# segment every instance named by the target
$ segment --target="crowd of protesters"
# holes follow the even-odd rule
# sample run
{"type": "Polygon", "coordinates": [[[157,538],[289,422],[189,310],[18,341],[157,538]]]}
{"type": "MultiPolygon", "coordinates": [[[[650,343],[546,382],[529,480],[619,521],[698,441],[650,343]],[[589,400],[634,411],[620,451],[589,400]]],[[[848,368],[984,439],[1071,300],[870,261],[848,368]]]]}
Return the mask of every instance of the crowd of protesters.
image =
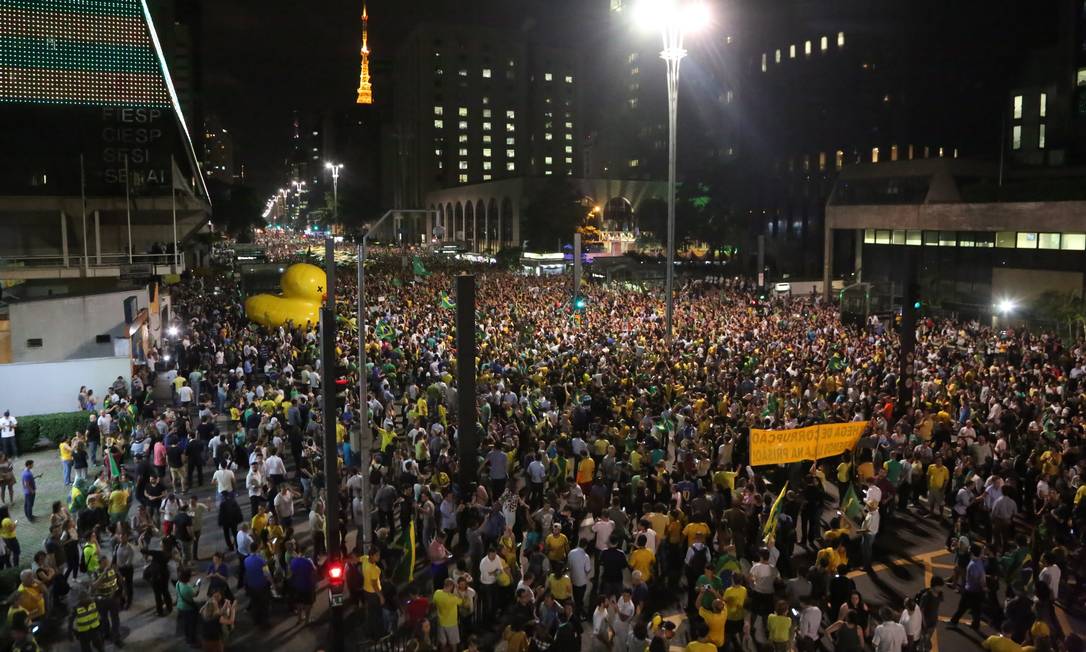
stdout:
{"type": "MultiPolygon", "coordinates": [[[[432,273],[402,271],[399,259],[378,257],[367,278],[367,367],[358,369],[353,275],[340,274],[338,361],[324,370],[314,324],[264,330],[245,319],[238,291],[209,292],[214,278],[190,278],[171,290],[177,320],[147,360],[149,370],[111,387],[100,404],[92,391],[79,393],[89,424],[59,448],[70,499],[52,506],[49,537],[22,578],[8,613],[17,649],[35,649],[27,625],[59,612],[85,651],[123,642],[119,619],[137,591],[152,593],[159,616],[174,613],[185,642],[210,651],[227,648],[234,628],[264,627],[285,608],[304,627],[309,621],[326,559],[325,523],[338,522],[351,601],[371,639],[398,631],[415,650],[670,650],[912,650],[928,650],[944,599],[958,605],[950,624],[968,613],[974,630],[986,623],[985,649],[1082,650],[1081,638],[1061,628],[1056,610],[1079,600],[1086,512],[1083,443],[1086,347],[1026,331],[994,330],[978,323],[923,320],[918,327],[912,398],[898,404],[897,336],[892,326],[874,319],[862,326],[842,325],[836,307],[811,298],[763,298],[743,283],[687,283],[677,296],[674,340],[665,340],[662,304],[653,294],[624,287],[587,286],[583,311],[572,307],[568,278],[531,278],[493,269],[477,270],[477,479],[461,483],[454,313],[441,294],[453,285],[452,269],[428,260],[432,273]],[[872,567],[876,545],[906,519],[942,523],[956,568],[900,602],[870,606],[848,573],[872,567]],[[750,427],[779,429],[846,420],[869,424],[854,451],[821,462],[752,468],[747,465],[750,427]],[[362,486],[371,483],[377,535],[368,549],[362,545],[362,486]],[[322,383],[343,384],[348,399],[330,415],[320,408],[322,383]],[[367,412],[375,455],[369,469],[361,469],[359,422],[367,412]],[[324,418],[337,420],[338,451],[320,447],[324,418]],[[368,375],[370,395],[364,410],[351,398],[360,372],[368,375]],[[328,483],[322,472],[324,454],[337,455],[339,475],[328,483]],[[340,514],[324,513],[327,490],[339,492],[340,514]],[[154,383],[169,382],[169,398],[152,401],[154,383]]],[[[19,564],[18,524],[5,513],[0,521],[4,563],[19,564]]]]}

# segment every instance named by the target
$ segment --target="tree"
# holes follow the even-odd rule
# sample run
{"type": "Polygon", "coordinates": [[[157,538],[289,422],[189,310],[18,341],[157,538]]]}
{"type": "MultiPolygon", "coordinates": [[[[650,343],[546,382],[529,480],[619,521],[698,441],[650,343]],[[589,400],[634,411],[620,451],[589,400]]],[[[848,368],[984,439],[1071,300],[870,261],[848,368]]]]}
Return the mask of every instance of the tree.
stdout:
{"type": "Polygon", "coordinates": [[[582,198],[567,178],[551,176],[536,190],[524,208],[521,226],[522,239],[527,240],[527,249],[533,251],[553,251],[553,247],[571,243],[575,231],[586,219],[588,212],[582,198]]]}

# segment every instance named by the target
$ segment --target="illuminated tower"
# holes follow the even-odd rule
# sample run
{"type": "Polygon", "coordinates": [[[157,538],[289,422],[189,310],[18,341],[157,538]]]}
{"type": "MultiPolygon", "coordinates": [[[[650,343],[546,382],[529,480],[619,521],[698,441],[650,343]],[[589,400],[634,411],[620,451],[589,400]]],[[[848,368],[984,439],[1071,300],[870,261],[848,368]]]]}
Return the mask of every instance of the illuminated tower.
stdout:
{"type": "Polygon", "coordinates": [[[372,90],[370,79],[369,64],[368,33],[368,16],[365,5],[363,3],[362,24],[361,70],[360,77],[360,82],[356,103],[360,105],[373,103],[372,90]]]}

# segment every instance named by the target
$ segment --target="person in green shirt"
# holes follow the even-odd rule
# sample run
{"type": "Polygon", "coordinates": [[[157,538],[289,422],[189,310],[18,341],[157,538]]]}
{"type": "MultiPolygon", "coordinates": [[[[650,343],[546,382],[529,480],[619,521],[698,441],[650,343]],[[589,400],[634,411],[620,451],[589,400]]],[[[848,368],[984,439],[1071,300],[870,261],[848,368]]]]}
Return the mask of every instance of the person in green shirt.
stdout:
{"type": "Polygon", "coordinates": [[[711,609],[714,601],[715,600],[724,598],[722,592],[724,588],[722,579],[718,576],[712,565],[706,565],[705,569],[703,574],[697,578],[695,585],[695,589],[700,592],[700,601],[698,606],[707,609],[711,609]]]}
{"type": "Polygon", "coordinates": [[[200,645],[197,637],[198,617],[199,608],[196,602],[196,595],[199,584],[194,587],[191,583],[192,577],[192,570],[183,566],[178,573],[178,580],[175,586],[177,597],[177,608],[179,625],[184,634],[186,641],[191,646],[200,645]]]}
{"type": "Polygon", "coordinates": [[[463,600],[455,594],[455,581],[449,577],[445,581],[442,589],[435,592],[432,599],[433,604],[437,612],[439,628],[437,634],[438,642],[444,652],[452,652],[457,649],[460,643],[459,630],[459,609],[463,604],[463,600]]]}

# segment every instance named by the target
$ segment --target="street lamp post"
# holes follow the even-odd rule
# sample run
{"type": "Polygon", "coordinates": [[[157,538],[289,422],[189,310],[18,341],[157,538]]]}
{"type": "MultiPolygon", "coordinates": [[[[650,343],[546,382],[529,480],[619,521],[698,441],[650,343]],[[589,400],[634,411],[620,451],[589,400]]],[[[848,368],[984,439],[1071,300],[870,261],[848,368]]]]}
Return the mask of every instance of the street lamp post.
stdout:
{"type": "Polygon", "coordinates": [[[684,47],[684,37],[705,25],[709,21],[708,8],[698,0],[683,2],[679,0],[642,0],[637,9],[639,23],[646,27],[661,30],[663,47],[660,54],[667,67],[668,118],[669,143],[668,148],[667,223],[667,249],[665,293],[666,297],[666,335],[669,345],[673,334],[675,234],[675,218],[678,90],[680,63],[687,53],[684,47]]]}
{"type": "Polygon", "coordinates": [[[326,162],[325,167],[330,170],[331,170],[333,182],[333,222],[338,224],[338,179],[341,169],[345,166],[341,163],[326,162]]]}

